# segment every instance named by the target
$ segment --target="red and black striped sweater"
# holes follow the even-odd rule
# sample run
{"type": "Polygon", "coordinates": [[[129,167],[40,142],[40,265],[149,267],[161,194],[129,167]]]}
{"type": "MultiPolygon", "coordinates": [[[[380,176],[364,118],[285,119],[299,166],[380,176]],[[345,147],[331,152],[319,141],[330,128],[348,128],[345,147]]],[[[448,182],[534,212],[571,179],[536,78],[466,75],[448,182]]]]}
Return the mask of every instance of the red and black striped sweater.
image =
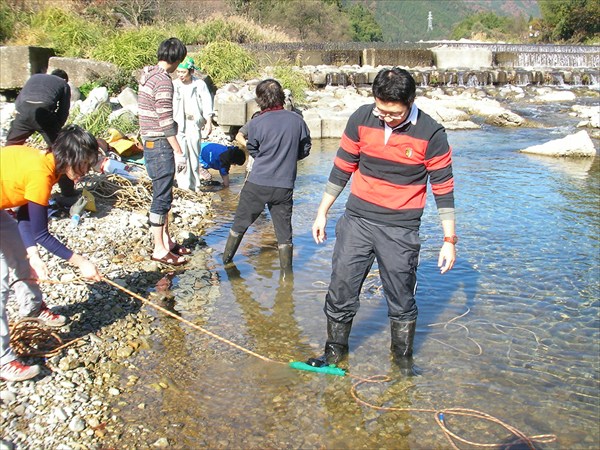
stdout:
{"type": "Polygon", "coordinates": [[[438,209],[454,210],[454,182],[452,168],[451,148],[448,143],[445,128],[419,109],[416,123],[409,122],[393,131],[386,145],[384,122],[372,114],[373,104],[360,106],[348,120],[328,181],[343,188],[354,173],[346,209],[348,214],[386,225],[418,229],[425,205],[427,185],[429,180],[438,209]]]}

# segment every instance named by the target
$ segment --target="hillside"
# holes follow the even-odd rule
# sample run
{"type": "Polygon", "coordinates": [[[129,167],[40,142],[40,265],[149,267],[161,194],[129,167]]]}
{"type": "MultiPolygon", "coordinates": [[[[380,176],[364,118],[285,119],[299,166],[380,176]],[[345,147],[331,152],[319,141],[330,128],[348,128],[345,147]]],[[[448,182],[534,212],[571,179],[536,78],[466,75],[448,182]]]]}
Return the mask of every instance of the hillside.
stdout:
{"type": "Polygon", "coordinates": [[[536,0],[349,0],[353,3],[361,3],[375,13],[376,20],[381,25],[385,42],[395,42],[427,40],[448,39],[452,30],[457,23],[467,16],[479,12],[492,12],[498,15],[513,16],[540,17],[540,11],[536,0]],[[431,10],[432,16],[432,29],[428,31],[428,15],[431,10]]]}

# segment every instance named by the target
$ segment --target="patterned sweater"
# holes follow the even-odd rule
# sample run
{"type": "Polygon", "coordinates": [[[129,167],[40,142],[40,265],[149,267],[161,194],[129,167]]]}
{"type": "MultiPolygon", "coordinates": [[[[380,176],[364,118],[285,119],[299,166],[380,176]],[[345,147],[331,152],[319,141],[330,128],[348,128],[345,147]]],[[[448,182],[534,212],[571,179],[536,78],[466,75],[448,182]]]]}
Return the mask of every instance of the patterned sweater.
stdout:
{"type": "Polygon", "coordinates": [[[158,66],[145,66],[140,80],[138,94],[138,111],[141,136],[144,141],[151,140],[173,136],[177,135],[177,126],[173,117],[173,94],[174,90],[172,80],[170,76],[164,69],[158,66]]]}
{"type": "Polygon", "coordinates": [[[419,109],[416,123],[408,122],[400,128],[394,130],[386,144],[384,126],[381,120],[372,114],[373,104],[362,106],[349,118],[328,181],[343,188],[354,173],[346,209],[348,214],[387,225],[418,229],[425,205],[427,186],[429,181],[438,209],[454,210],[454,184],[451,153],[444,128],[419,109]]]}

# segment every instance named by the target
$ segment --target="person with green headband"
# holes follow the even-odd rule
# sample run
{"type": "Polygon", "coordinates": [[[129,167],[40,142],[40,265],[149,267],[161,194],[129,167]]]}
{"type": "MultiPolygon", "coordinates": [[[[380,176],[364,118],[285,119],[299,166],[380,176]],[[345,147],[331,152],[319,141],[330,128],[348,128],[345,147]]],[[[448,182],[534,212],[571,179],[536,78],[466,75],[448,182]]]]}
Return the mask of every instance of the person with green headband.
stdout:
{"type": "Polygon", "coordinates": [[[173,81],[174,89],[173,104],[174,118],[178,126],[177,139],[187,161],[187,170],[177,173],[176,178],[178,187],[195,191],[201,187],[201,181],[210,179],[210,173],[198,163],[201,150],[201,140],[211,134],[212,128],[213,105],[211,95],[207,85],[202,79],[194,75],[196,68],[193,58],[187,56],[178,66],[176,73],[178,78],[173,81]]]}

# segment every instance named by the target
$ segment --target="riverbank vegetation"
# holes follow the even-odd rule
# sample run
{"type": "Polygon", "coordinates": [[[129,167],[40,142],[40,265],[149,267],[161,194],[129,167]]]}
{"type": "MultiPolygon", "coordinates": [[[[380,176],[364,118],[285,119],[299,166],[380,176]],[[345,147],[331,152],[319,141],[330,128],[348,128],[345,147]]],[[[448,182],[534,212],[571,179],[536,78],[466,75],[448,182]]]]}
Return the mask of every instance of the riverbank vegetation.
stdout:
{"type": "MultiPolygon", "coordinates": [[[[518,10],[506,10],[506,2],[467,2],[463,0],[448,0],[443,2],[406,0],[398,2],[343,0],[216,0],[75,0],[68,2],[61,0],[6,0],[0,4],[0,43],[11,45],[33,45],[53,48],[58,56],[89,58],[113,63],[119,68],[114,77],[123,86],[136,84],[131,72],[155,61],[155,49],[163,39],[176,35],[186,44],[204,72],[210,76],[218,87],[227,82],[238,79],[246,80],[257,75],[257,62],[241,45],[254,43],[322,42],[325,35],[328,42],[390,42],[415,41],[418,33],[411,34],[408,18],[414,23],[430,7],[432,14],[430,39],[438,35],[442,29],[439,23],[444,14],[459,10],[458,19],[444,20],[444,27],[452,26],[442,38],[467,39],[521,43],[599,43],[600,2],[594,0],[523,0],[518,10]],[[524,13],[529,11],[539,15],[526,17],[524,13]],[[404,34],[390,35],[390,29],[404,34]],[[472,9],[475,3],[480,6],[479,11],[472,9]],[[395,25],[388,20],[395,17],[395,25]]],[[[287,74],[287,88],[295,92],[301,92],[303,80],[278,61],[272,61],[280,74],[287,74]]]]}

